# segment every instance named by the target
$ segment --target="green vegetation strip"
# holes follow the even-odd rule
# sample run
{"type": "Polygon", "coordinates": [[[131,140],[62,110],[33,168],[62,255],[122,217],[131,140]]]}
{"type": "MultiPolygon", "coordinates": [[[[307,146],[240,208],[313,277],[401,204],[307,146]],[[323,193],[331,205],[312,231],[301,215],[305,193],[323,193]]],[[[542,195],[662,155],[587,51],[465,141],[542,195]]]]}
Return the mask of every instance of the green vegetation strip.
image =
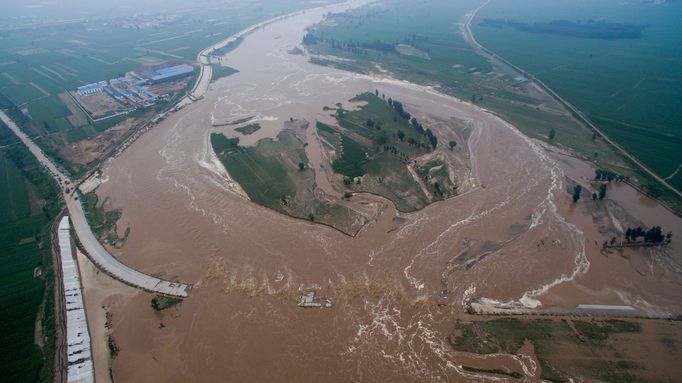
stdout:
{"type": "Polygon", "coordinates": [[[183,300],[179,298],[162,296],[158,295],[152,299],[150,304],[152,308],[156,311],[162,311],[181,303],[183,300]]]}
{"type": "Polygon", "coordinates": [[[261,128],[260,124],[256,123],[252,124],[250,124],[245,126],[236,128],[235,131],[236,131],[244,135],[248,135],[252,134],[261,129],[261,128]]]}
{"type": "Polygon", "coordinates": [[[242,186],[253,202],[281,211],[282,200],[296,193],[295,181],[292,175],[293,171],[297,171],[296,165],[304,160],[302,149],[302,145],[294,145],[297,138],[290,133],[280,133],[278,142],[270,139],[262,140],[259,144],[259,149],[252,147],[240,147],[238,138],[228,138],[219,134],[211,134],[211,141],[214,149],[230,174],[242,186]],[[290,162],[288,167],[278,159],[280,150],[286,150],[282,155],[290,154],[294,159],[290,162]]]}
{"type": "Polygon", "coordinates": [[[235,69],[228,66],[224,66],[220,64],[213,64],[212,67],[212,75],[211,80],[212,82],[216,81],[221,78],[227,77],[234,74],[239,72],[239,71],[235,69]]]}
{"type": "MultiPolygon", "coordinates": [[[[54,279],[51,248],[51,222],[60,210],[59,189],[24,146],[15,143],[0,150],[0,202],[0,260],[3,266],[0,271],[0,365],[3,380],[15,382],[51,381],[54,352],[54,333],[55,329],[54,306],[54,279]],[[40,326],[44,342],[42,349],[34,343],[36,319],[39,314],[43,319],[40,326]]],[[[11,141],[9,128],[0,121],[0,139],[11,141]]]]}

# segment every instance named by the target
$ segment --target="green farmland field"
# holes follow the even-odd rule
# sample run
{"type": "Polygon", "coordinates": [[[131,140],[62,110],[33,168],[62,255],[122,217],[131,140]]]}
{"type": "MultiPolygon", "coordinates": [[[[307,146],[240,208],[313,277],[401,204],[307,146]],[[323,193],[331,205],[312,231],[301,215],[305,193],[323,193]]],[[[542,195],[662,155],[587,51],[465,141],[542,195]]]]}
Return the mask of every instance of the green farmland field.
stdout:
{"type": "Polygon", "coordinates": [[[0,261],[2,265],[0,269],[0,365],[3,381],[22,382],[51,381],[52,365],[54,350],[53,280],[50,232],[51,222],[59,209],[58,188],[42,169],[24,146],[11,140],[9,130],[4,124],[0,123],[0,136],[6,142],[14,143],[0,149],[0,261]],[[44,341],[42,350],[34,341],[36,319],[39,314],[44,318],[39,325],[42,329],[44,341]]]}
{"type": "MultiPolygon", "coordinates": [[[[662,177],[668,177],[682,162],[682,107],[682,61],[682,2],[670,2],[656,4],[649,2],[625,3],[607,0],[591,1],[563,1],[548,2],[528,0],[513,3],[493,0],[478,13],[471,28],[481,44],[518,66],[533,74],[582,111],[607,134],[662,177]],[[553,34],[523,32],[510,28],[495,28],[481,24],[485,19],[516,19],[522,22],[547,22],[558,19],[577,21],[590,20],[639,25],[646,25],[641,39],[615,39],[579,38],[553,34]]],[[[678,176],[669,181],[682,191],[682,180],[678,176]]]]}
{"type": "MultiPolygon", "coordinates": [[[[95,137],[124,118],[97,124],[88,122],[77,108],[66,106],[64,97],[58,96],[83,85],[118,77],[141,66],[171,61],[194,62],[199,51],[255,23],[300,9],[319,6],[319,2],[304,0],[287,1],[277,0],[263,6],[251,0],[228,6],[221,4],[209,4],[189,5],[184,2],[164,2],[164,7],[142,8],[150,4],[137,4],[104,14],[99,7],[90,8],[80,5],[43,5],[39,10],[10,4],[4,7],[0,22],[0,96],[7,99],[27,116],[25,123],[18,124],[31,135],[46,136],[39,144],[47,153],[58,153],[63,146],[78,140],[95,137]],[[74,19],[82,20],[53,26],[40,24],[74,19]],[[35,22],[37,15],[43,15],[46,19],[35,22]],[[28,28],[23,24],[32,19],[28,28]],[[133,9],[142,15],[132,15],[133,9]]],[[[216,77],[224,77],[238,70],[222,66],[216,73],[216,77]]],[[[80,173],[80,164],[61,163],[73,173],[80,173]]]]}
{"type": "MultiPolygon", "coordinates": [[[[608,135],[651,168],[674,186],[682,188],[682,171],[671,177],[680,164],[682,93],[682,60],[681,23],[674,24],[682,12],[682,3],[672,2],[657,5],[649,2],[628,5],[612,0],[569,2],[546,2],[538,1],[506,2],[494,0],[480,10],[473,22],[472,29],[478,41],[494,52],[542,79],[560,95],[578,107],[608,135]],[[632,25],[643,32],[643,38],[603,40],[517,31],[513,29],[478,25],[487,19],[512,19],[531,25],[560,18],[558,13],[580,32],[581,22],[624,29],[632,25]],[[639,12],[643,15],[641,19],[633,19],[639,12]]],[[[598,167],[612,170],[657,193],[675,210],[682,211],[682,199],[662,186],[603,140],[593,138],[593,132],[578,123],[555,101],[539,92],[505,64],[486,58],[473,49],[463,37],[461,28],[465,13],[483,4],[476,1],[457,2],[430,0],[420,3],[404,0],[390,0],[384,3],[361,7],[342,14],[335,14],[310,29],[303,41],[312,55],[311,62],[363,73],[389,72],[392,76],[421,84],[437,86],[439,90],[493,111],[531,137],[568,149],[598,167]],[[556,131],[555,139],[549,140],[550,130],[556,131]],[[331,55],[347,60],[327,59],[331,55]]]]}

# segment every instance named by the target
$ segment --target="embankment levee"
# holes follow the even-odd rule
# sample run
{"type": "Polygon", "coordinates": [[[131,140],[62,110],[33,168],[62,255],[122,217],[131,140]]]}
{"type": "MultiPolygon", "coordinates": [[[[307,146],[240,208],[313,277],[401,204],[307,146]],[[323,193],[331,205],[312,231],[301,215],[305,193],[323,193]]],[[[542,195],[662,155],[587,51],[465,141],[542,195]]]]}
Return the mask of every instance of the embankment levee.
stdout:
{"type": "Polygon", "coordinates": [[[64,200],[71,216],[71,222],[78,238],[88,256],[99,268],[113,277],[127,284],[150,292],[183,298],[188,296],[191,285],[177,282],[167,281],[139,272],[121,263],[106,250],[94,235],[88,223],[77,191],[73,186],[72,182],[42,151],[4,112],[0,110],[0,119],[17,135],[39,162],[57,182],[62,190],[64,200]]]}
{"type": "Polygon", "coordinates": [[[210,56],[213,51],[222,49],[231,45],[236,45],[241,39],[258,29],[278,21],[304,13],[307,10],[301,10],[275,17],[253,25],[246,28],[217,43],[210,46],[199,52],[196,59],[200,66],[200,71],[199,76],[194,86],[185,98],[179,101],[177,106],[181,107],[201,98],[208,90],[212,77],[212,70],[210,56]]]}
{"type": "Polygon", "coordinates": [[[661,320],[682,320],[682,316],[676,313],[662,311],[648,312],[626,305],[579,304],[572,308],[557,307],[543,308],[527,308],[516,305],[493,302],[485,298],[474,298],[465,302],[464,308],[467,313],[472,315],[489,316],[519,316],[574,317],[595,317],[618,318],[656,319],[661,320]]]}
{"type": "MultiPolygon", "coordinates": [[[[637,166],[644,172],[678,196],[682,198],[682,193],[628,152],[621,146],[610,138],[601,130],[580,110],[562,97],[535,76],[510,62],[484,46],[477,41],[470,27],[472,22],[478,11],[488,4],[489,0],[477,8],[469,12],[465,17],[465,21],[463,25],[465,39],[475,48],[485,53],[485,54],[507,66],[539,86],[544,92],[554,99],[568,111],[577,121],[596,133],[618,152],[637,166]]],[[[666,204],[661,204],[673,212],[676,212],[666,204]]]]}

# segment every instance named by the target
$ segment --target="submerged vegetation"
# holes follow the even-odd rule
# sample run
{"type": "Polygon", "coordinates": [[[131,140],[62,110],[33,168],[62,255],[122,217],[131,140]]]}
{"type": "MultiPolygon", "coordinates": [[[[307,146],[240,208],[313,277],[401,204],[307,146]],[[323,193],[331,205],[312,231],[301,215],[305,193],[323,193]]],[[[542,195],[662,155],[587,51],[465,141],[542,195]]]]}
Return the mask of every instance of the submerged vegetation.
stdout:
{"type": "Polygon", "coordinates": [[[150,306],[156,311],[162,311],[169,308],[181,303],[183,300],[179,298],[162,296],[163,295],[156,295],[151,301],[150,306]]]}
{"type": "MultiPolygon", "coordinates": [[[[620,341],[622,335],[633,335],[642,333],[642,327],[636,322],[612,319],[600,320],[578,320],[526,319],[500,318],[502,319],[483,320],[466,323],[457,321],[453,332],[448,339],[454,350],[480,354],[504,353],[516,356],[527,341],[531,343],[542,370],[541,378],[555,382],[567,381],[571,376],[583,376],[606,381],[635,381],[637,374],[641,369],[638,364],[615,351],[613,345],[620,341]]],[[[500,371],[486,371],[492,373],[500,373],[500,371]]]]}
{"type": "Polygon", "coordinates": [[[122,214],[122,209],[109,209],[105,206],[108,201],[106,198],[104,202],[100,203],[97,194],[93,191],[82,196],[82,201],[85,215],[91,228],[98,238],[115,247],[119,248],[124,245],[130,232],[130,228],[126,228],[123,237],[119,237],[117,231],[117,223],[122,214]]]}
{"type": "Polygon", "coordinates": [[[260,124],[256,123],[252,124],[249,124],[245,126],[236,128],[234,130],[244,135],[248,135],[252,134],[261,129],[261,128],[260,124]]]}

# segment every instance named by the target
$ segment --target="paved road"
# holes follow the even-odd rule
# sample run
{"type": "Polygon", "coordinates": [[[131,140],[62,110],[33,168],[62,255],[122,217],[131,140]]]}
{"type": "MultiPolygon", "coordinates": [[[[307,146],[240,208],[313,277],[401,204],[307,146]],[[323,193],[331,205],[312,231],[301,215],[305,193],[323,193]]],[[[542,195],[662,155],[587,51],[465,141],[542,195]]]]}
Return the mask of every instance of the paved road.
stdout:
{"type": "Polygon", "coordinates": [[[65,201],[71,216],[71,222],[76,234],[91,260],[101,269],[120,281],[141,289],[171,296],[182,297],[188,296],[191,285],[163,280],[137,271],[121,263],[106,250],[97,239],[88,224],[81,204],[78,198],[78,194],[70,190],[71,193],[65,193],[66,186],[72,185],[68,189],[73,189],[71,180],[53,163],[31,139],[19,129],[15,123],[2,111],[0,111],[0,118],[21,140],[28,148],[36,158],[51,174],[61,186],[65,201]]]}
{"type": "Polygon", "coordinates": [[[489,3],[488,0],[480,6],[466,14],[464,25],[464,37],[472,46],[511,68],[523,76],[529,79],[540,87],[549,95],[571,112],[576,118],[580,122],[586,125],[594,131],[619,152],[668,189],[682,198],[682,192],[678,190],[667,182],[666,180],[655,173],[639,160],[614,141],[612,140],[594,124],[577,108],[567,101],[536,77],[511,63],[480,44],[475,38],[470,28],[471,23],[478,11],[489,3]]]}

